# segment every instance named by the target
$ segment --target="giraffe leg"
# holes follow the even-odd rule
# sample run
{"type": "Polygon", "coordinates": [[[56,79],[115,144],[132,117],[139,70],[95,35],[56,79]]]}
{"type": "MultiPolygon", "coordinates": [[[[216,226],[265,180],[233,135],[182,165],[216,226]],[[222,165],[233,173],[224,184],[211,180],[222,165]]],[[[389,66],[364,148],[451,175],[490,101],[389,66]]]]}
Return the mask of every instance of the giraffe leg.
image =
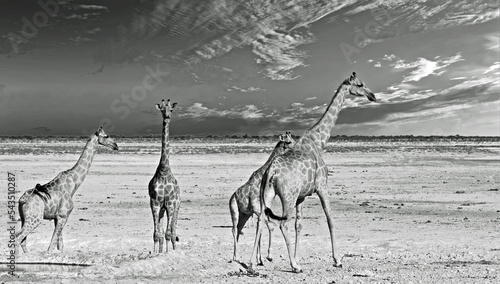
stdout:
{"type": "Polygon", "coordinates": [[[177,249],[176,248],[176,242],[178,241],[177,232],[176,234],[177,227],[178,215],[180,207],[180,201],[175,202],[175,206],[171,221],[171,241],[173,250],[177,249]]]}
{"type": "Polygon", "coordinates": [[[302,213],[303,203],[304,199],[300,199],[297,201],[296,210],[295,230],[296,234],[295,245],[295,249],[294,256],[297,261],[298,259],[298,249],[300,241],[302,226],[302,213]]]}
{"type": "Polygon", "coordinates": [[[251,215],[240,212],[239,212],[237,217],[235,217],[236,213],[235,212],[233,216],[232,214],[233,227],[233,231],[232,229],[233,235],[233,244],[234,246],[233,261],[238,261],[238,255],[237,244],[239,240],[240,235],[242,234],[242,230],[244,226],[248,220],[251,216],[251,215]]]}
{"type": "Polygon", "coordinates": [[[261,236],[262,232],[262,228],[264,215],[263,213],[259,214],[258,215],[258,220],[257,224],[256,233],[254,244],[254,246],[250,260],[249,267],[248,265],[248,270],[250,273],[254,273],[256,271],[254,270],[257,251],[261,236]]]}
{"type": "MultiPolygon", "coordinates": [[[[25,236],[19,241],[18,242],[17,237],[23,234],[24,234],[25,221],[24,212],[23,207],[22,209],[22,204],[19,204],[19,213],[21,221],[21,232],[20,230],[17,234],[16,232],[16,243],[21,245],[19,246],[21,246],[24,253],[27,253],[26,242],[27,236],[25,236]]],[[[16,244],[16,256],[18,253],[18,247],[16,244]]]]}
{"type": "Polygon", "coordinates": [[[239,232],[237,227],[240,217],[239,219],[237,215],[241,215],[242,214],[238,212],[238,207],[236,199],[235,194],[233,194],[230,199],[229,203],[229,207],[231,216],[232,224],[233,245],[233,256],[232,261],[237,261],[238,257],[237,244],[239,237],[239,232]]]}
{"type": "MultiPolygon", "coordinates": [[[[291,267],[292,265],[292,271],[297,273],[302,271],[301,267],[298,265],[294,256],[294,251],[293,253],[288,230],[289,217],[286,220],[280,221],[280,228],[286,243],[287,248],[289,256],[291,267]]],[[[292,210],[292,208],[287,208],[284,212],[283,216],[289,216],[288,212],[292,210]]]]}
{"type": "MultiPolygon", "coordinates": [[[[57,244],[57,249],[62,252],[63,248],[63,239],[62,234],[58,237],[57,244]]],[[[56,228],[57,226],[57,221],[58,223],[57,219],[58,221],[57,217],[55,220],[54,218],[54,224],[56,228]]]]}
{"type": "Polygon", "coordinates": [[[169,205],[166,210],[166,228],[165,232],[166,248],[166,252],[168,252],[168,248],[169,244],[172,240],[172,221],[175,210],[175,206],[173,205],[169,205]]]}
{"type": "Polygon", "coordinates": [[[331,240],[332,252],[334,264],[335,267],[342,267],[341,260],[338,255],[338,253],[336,247],[334,234],[333,227],[333,220],[331,216],[330,208],[330,204],[328,199],[325,193],[321,190],[317,190],[317,194],[320,200],[325,214],[327,219],[327,223],[329,228],[331,240]]]}
{"type": "Polygon", "coordinates": [[[153,219],[154,231],[153,236],[154,246],[153,253],[157,253],[161,252],[159,244],[161,238],[162,240],[162,236],[160,234],[159,223],[160,225],[159,219],[160,203],[153,199],[150,200],[150,205],[152,213],[153,219]]]}
{"type": "MultiPolygon", "coordinates": [[[[165,210],[166,212],[165,208],[161,207],[159,211],[158,221],[157,226],[157,231],[156,229],[158,239],[159,251],[159,253],[163,253],[164,241],[165,232],[164,227],[165,210]]],[[[168,252],[168,244],[167,242],[166,252],[168,252]]],[[[168,212],[167,214],[167,223],[168,221],[168,212]]]]}
{"type": "Polygon", "coordinates": [[[57,221],[55,223],[55,228],[53,234],[48,250],[49,252],[53,250],[55,246],[59,244],[59,240],[62,233],[63,228],[67,221],[68,217],[67,215],[62,215],[64,216],[56,216],[57,221]]]}
{"type": "Polygon", "coordinates": [[[268,253],[266,259],[269,261],[273,261],[272,253],[271,252],[272,234],[272,233],[274,229],[271,225],[269,220],[266,219],[266,225],[268,229],[269,233],[268,253]]]}
{"type": "Polygon", "coordinates": [[[20,245],[24,253],[28,252],[26,245],[27,236],[40,225],[41,221],[43,218],[43,204],[36,203],[31,205],[26,203],[24,204],[19,204],[19,212],[21,219],[22,226],[20,231],[16,233],[16,243],[20,245]]]}
{"type": "MultiPolygon", "coordinates": [[[[262,238],[259,238],[257,249],[257,264],[258,266],[262,266],[264,265],[263,263],[261,251],[261,246],[262,238]]],[[[262,233],[262,229],[261,227],[261,231],[262,233]]],[[[265,216],[262,217],[265,218],[265,216]]],[[[261,225],[262,227],[262,222],[261,225]]]]}
{"type": "Polygon", "coordinates": [[[71,199],[70,199],[65,203],[60,205],[59,211],[55,218],[56,218],[55,223],[55,228],[48,250],[49,252],[53,250],[56,245],[61,248],[60,251],[62,252],[63,245],[62,242],[62,231],[73,209],[73,203],[71,199]]]}

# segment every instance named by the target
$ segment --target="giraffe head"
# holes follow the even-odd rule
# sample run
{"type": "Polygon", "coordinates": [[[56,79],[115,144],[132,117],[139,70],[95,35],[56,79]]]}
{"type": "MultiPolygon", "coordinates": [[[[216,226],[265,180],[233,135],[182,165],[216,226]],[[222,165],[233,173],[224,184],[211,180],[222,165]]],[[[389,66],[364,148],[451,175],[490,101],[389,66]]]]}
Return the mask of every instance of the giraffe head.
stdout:
{"type": "Polygon", "coordinates": [[[164,120],[166,119],[170,119],[170,116],[173,110],[173,108],[178,104],[176,103],[171,103],[170,99],[169,99],[165,102],[162,98],[162,100],[161,104],[156,104],[156,108],[161,111],[164,120]]]}
{"type": "Polygon", "coordinates": [[[350,94],[356,96],[362,97],[363,96],[367,97],[368,100],[371,101],[375,102],[376,100],[375,96],[371,90],[357,77],[355,72],[354,71],[350,77],[344,81],[344,84],[348,85],[349,91],[350,94]]]}
{"type": "Polygon", "coordinates": [[[293,147],[294,142],[295,142],[291,136],[291,133],[287,131],[285,135],[281,134],[279,136],[280,141],[279,141],[275,147],[275,151],[276,150],[278,155],[285,153],[285,151],[293,147]]]}
{"type": "Polygon", "coordinates": [[[100,128],[95,132],[95,136],[97,136],[97,139],[99,144],[110,148],[114,150],[118,150],[119,149],[117,144],[115,143],[113,139],[106,134],[102,127],[98,127],[100,128]]]}

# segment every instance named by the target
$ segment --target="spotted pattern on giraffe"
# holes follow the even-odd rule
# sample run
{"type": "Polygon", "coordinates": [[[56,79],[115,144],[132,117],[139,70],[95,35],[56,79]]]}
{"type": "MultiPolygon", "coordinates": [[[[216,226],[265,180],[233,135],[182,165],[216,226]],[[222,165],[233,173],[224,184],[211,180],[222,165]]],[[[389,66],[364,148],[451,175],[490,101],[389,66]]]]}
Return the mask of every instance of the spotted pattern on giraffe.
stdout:
{"type": "Polygon", "coordinates": [[[171,114],[176,103],[172,103],[168,99],[166,103],[163,99],[161,104],[155,105],[162,115],[163,120],[162,137],[162,145],[160,159],[158,166],[154,175],[148,185],[148,190],[150,198],[150,205],[153,217],[154,228],[153,237],[154,246],[153,247],[153,252],[162,254],[164,245],[163,235],[165,236],[166,244],[166,253],[168,250],[168,243],[171,242],[174,250],[175,250],[178,238],[176,234],[178,214],[180,206],[180,189],[177,181],[171,171],[169,164],[169,156],[170,152],[169,143],[169,127],[171,114]],[[163,223],[166,223],[166,231],[163,227],[163,223]]]}
{"type": "Polygon", "coordinates": [[[328,172],[326,164],[323,159],[323,150],[330,137],[330,132],[334,125],[347,94],[358,96],[364,96],[371,101],[376,101],[374,94],[357,77],[354,72],[350,77],[342,82],[333,96],[331,101],[322,117],[312,127],[305,131],[303,135],[291,150],[281,156],[275,157],[263,174],[260,196],[261,206],[264,210],[266,217],[259,213],[259,218],[253,252],[250,260],[249,271],[253,272],[260,241],[263,222],[267,218],[272,218],[280,221],[280,226],[287,248],[291,267],[294,272],[301,272],[302,269],[297,262],[300,239],[303,200],[308,196],[316,193],[320,199],[327,221],[330,233],[333,260],[336,267],[341,266],[341,261],[335,243],[333,229],[333,223],[330,211],[330,205],[327,195],[327,186],[328,172]],[[282,217],[276,216],[268,206],[276,194],[282,202],[282,217]],[[288,234],[288,224],[295,216],[295,251],[292,250],[290,238],[288,234]]]}
{"type": "MultiPolygon", "coordinates": [[[[229,201],[230,210],[233,226],[232,232],[234,249],[233,254],[233,261],[238,261],[238,251],[237,244],[243,228],[250,216],[255,213],[259,215],[261,211],[260,200],[260,187],[263,174],[266,168],[276,156],[283,154],[293,146],[294,141],[288,131],[285,135],[280,135],[280,140],[276,145],[267,161],[259,169],[252,173],[248,181],[234,192],[229,201]]],[[[269,232],[268,252],[267,259],[272,261],[271,246],[272,227],[266,222],[269,232]]],[[[260,263],[262,263],[262,259],[259,244],[258,258],[260,263]]]]}
{"type": "Polygon", "coordinates": [[[40,224],[42,219],[51,220],[55,220],[56,224],[48,250],[49,251],[53,250],[56,245],[59,250],[63,251],[63,244],[62,231],[73,208],[73,202],[72,197],[85,178],[89,170],[94,155],[98,144],[118,150],[117,144],[106,134],[102,128],[99,128],[96,133],[90,136],[78,161],[71,169],[61,172],[52,180],[40,187],[48,193],[43,199],[39,194],[37,187],[28,190],[23,194],[19,200],[19,212],[21,220],[21,230],[16,233],[16,241],[21,247],[25,253],[27,252],[26,241],[29,234],[40,224]]]}

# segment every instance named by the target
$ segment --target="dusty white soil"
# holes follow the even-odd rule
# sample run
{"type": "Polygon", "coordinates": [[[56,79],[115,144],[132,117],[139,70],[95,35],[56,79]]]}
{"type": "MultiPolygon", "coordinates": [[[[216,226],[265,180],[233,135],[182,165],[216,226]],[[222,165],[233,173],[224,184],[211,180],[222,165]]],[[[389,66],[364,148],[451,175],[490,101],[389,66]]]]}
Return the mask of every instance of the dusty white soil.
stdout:
{"type": "MultiPolygon", "coordinates": [[[[291,271],[281,231],[276,227],[273,233],[274,261],[257,268],[259,276],[248,276],[240,264],[228,262],[232,256],[231,221],[228,206],[229,197],[267,158],[267,153],[172,154],[171,166],[183,192],[178,232],[180,240],[177,250],[159,255],[151,255],[153,228],[147,193],[147,185],[156,168],[159,156],[151,153],[97,153],[90,172],[74,198],[75,208],[63,231],[65,247],[64,253],[46,252],[53,229],[53,221],[44,221],[35,232],[28,236],[28,254],[20,254],[17,261],[86,264],[92,265],[87,267],[17,265],[17,277],[8,276],[2,263],[0,282],[65,283],[82,283],[95,282],[156,283],[163,280],[172,283],[453,283],[500,283],[500,186],[499,181],[500,155],[497,150],[459,151],[448,150],[438,151],[394,149],[388,148],[382,151],[356,150],[324,154],[330,170],[329,189],[338,247],[343,258],[344,268],[333,268],[326,221],[318,199],[314,196],[306,200],[299,262],[305,272],[296,274],[291,271]]],[[[40,155],[20,154],[16,155],[0,155],[0,171],[5,181],[7,170],[16,173],[20,194],[36,184],[49,181],[59,172],[73,166],[78,154],[40,155]]],[[[240,241],[241,260],[247,263],[253,246],[255,220],[250,220],[240,241]]],[[[0,247],[3,262],[7,255],[7,235],[3,232],[0,247]]],[[[2,224],[6,224],[6,209],[0,212],[2,224]]],[[[264,230],[264,246],[267,246],[267,230],[264,230]]],[[[274,207],[279,213],[279,202],[275,201],[274,207]]],[[[4,194],[7,182],[2,182],[4,194]]]]}

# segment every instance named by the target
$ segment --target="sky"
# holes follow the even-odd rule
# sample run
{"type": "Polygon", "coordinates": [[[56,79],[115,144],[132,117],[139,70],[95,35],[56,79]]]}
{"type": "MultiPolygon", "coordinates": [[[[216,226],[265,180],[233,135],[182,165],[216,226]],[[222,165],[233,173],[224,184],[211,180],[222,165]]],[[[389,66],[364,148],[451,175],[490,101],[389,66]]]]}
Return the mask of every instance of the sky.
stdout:
{"type": "Polygon", "coordinates": [[[289,131],[299,136],[320,118],[338,86],[353,72],[376,94],[377,102],[348,96],[331,135],[477,135],[500,136],[500,36],[499,1],[429,1],[391,0],[355,1],[315,0],[289,1],[255,0],[251,1],[209,0],[103,1],[5,0],[0,2],[0,135],[88,135],[101,125],[111,134],[137,135],[162,133],[161,115],[155,107],[163,98],[177,102],[170,125],[171,135],[271,135],[289,131]]]}

